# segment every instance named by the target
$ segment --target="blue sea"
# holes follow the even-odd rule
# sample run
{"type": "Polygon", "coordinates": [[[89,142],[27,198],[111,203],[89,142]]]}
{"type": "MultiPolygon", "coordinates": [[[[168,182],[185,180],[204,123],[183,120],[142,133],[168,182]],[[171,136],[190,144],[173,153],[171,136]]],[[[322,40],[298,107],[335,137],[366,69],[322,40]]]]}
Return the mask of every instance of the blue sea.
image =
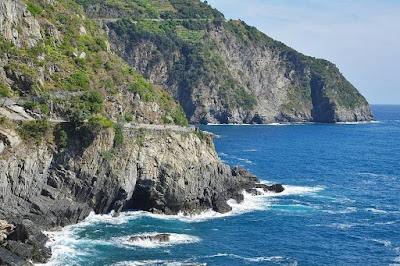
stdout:
{"type": "Polygon", "coordinates": [[[400,106],[377,106],[372,106],[377,122],[360,124],[333,124],[238,126],[205,126],[201,129],[216,133],[220,137],[213,140],[220,159],[232,166],[240,165],[249,169],[266,183],[282,183],[286,189],[281,195],[268,194],[257,196],[245,195],[244,203],[240,204],[230,201],[234,211],[224,215],[209,211],[201,215],[187,217],[182,215],[172,216],[155,215],[142,212],[127,212],[115,219],[110,215],[91,215],[81,223],[50,234],[53,255],[49,265],[400,265],[400,106]],[[148,241],[128,242],[130,236],[171,232],[171,243],[161,244],[148,241]]]}

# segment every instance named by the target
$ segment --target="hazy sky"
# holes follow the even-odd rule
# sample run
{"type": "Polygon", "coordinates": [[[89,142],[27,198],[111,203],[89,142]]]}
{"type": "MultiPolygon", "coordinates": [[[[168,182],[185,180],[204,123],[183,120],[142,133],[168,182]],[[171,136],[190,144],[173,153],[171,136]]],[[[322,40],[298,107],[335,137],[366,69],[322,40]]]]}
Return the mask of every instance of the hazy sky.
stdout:
{"type": "Polygon", "coordinates": [[[336,64],[345,76],[367,99],[371,103],[400,104],[400,0],[208,0],[209,4],[224,13],[227,19],[240,19],[264,32],[268,35],[307,55],[329,60],[336,64]]]}

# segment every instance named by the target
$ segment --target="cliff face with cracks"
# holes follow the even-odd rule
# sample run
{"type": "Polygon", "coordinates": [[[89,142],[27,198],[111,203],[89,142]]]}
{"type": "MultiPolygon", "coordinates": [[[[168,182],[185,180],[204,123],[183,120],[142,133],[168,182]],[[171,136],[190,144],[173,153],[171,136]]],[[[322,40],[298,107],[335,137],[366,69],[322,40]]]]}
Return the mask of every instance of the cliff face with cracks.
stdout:
{"type": "MultiPolygon", "coordinates": [[[[241,21],[225,21],[222,14],[216,15],[209,6],[203,4],[203,9],[196,9],[200,1],[194,0],[184,2],[194,11],[187,15],[177,1],[169,0],[175,11],[174,15],[180,19],[175,19],[167,12],[160,10],[159,19],[152,19],[130,15],[122,10],[116,15],[117,6],[102,5],[102,10],[113,10],[108,16],[89,4],[96,1],[76,1],[89,3],[86,8],[90,16],[99,20],[107,30],[111,43],[111,48],[123,58],[136,70],[153,83],[162,84],[182,105],[191,123],[255,123],[260,124],[276,122],[321,122],[325,123],[367,121],[374,119],[367,101],[343,75],[333,63],[304,55],[278,41],[274,40],[263,33],[241,21]],[[210,11],[204,15],[204,10],[210,11]]],[[[132,7],[132,12],[139,9],[132,7]]],[[[143,10],[142,17],[147,14],[143,10]]]]}
{"type": "Polygon", "coordinates": [[[5,254],[16,246],[26,245],[30,247],[20,258],[32,258],[37,261],[44,261],[50,252],[43,247],[46,238],[39,231],[75,223],[83,219],[93,210],[97,213],[107,213],[113,210],[117,212],[129,209],[140,209],[169,214],[175,214],[179,212],[196,213],[211,208],[222,213],[231,210],[225,201],[230,198],[241,200],[241,191],[255,186],[258,179],[245,170],[236,168],[232,169],[220,161],[214,150],[212,141],[206,137],[201,138],[194,133],[165,130],[128,129],[124,132],[125,138],[123,148],[113,148],[114,134],[112,130],[102,130],[88,147],[84,148],[79,138],[71,138],[67,149],[57,152],[53,146],[45,143],[39,146],[23,143],[15,147],[7,146],[0,155],[0,218],[16,225],[18,230],[6,239],[4,248],[0,248],[0,254],[5,254]],[[20,231],[29,231],[24,235],[20,231]]]}

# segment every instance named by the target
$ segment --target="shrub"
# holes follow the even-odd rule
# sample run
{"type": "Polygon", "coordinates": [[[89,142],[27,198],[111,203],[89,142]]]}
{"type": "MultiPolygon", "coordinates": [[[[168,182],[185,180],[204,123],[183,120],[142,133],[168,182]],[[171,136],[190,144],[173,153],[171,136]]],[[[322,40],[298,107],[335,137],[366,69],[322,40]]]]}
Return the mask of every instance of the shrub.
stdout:
{"type": "Polygon", "coordinates": [[[81,110],[87,110],[87,112],[92,114],[95,113],[99,112],[103,110],[103,98],[102,94],[97,91],[92,90],[94,91],[87,92],[79,98],[83,103],[82,102],[79,106],[81,110]]]}
{"type": "Polygon", "coordinates": [[[136,93],[140,96],[141,99],[147,102],[151,101],[153,100],[155,96],[155,92],[153,87],[150,83],[146,82],[143,78],[140,77],[138,81],[135,83],[131,85],[130,90],[131,92],[136,93]]]}
{"type": "Polygon", "coordinates": [[[179,107],[176,107],[174,111],[173,111],[171,115],[173,119],[175,124],[183,126],[188,126],[188,122],[184,111],[183,110],[181,106],[177,106],[179,107]]]}
{"type": "Polygon", "coordinates": [[[126,122],[128,122],[128,123],[133,121],[133,115],[130,113],[126,113],[124,117],[126,122]]]}
{"type": "Polygon", "coordinates": [[[192,132],[194,133],[194,134],[199,137],[200,140],[208,140],[209,136],[202,131],[200,130],[196,130],[192,132]]]}
{"type": "Polygon", "coordinates": [[[0,125],[3,125],[8,123],[9,119],[5,116],[1,116],[0,119],[0,125]]]}
{"type": "Polygon", "coordinates": [[[37,105],[36,103],[31,101],[26,101],[28,102],[25,102],[23,106],[24,108],[24,109],[33,111],[35,109],[37,105]]]}
{"type": "Polygon", "coordinates": [[[116,125],[114,128],[115,133],[114,140],[114,147],[118,147],[122,146],[123,142],[123,136],[122,127],[120,125],[116,125]]]}
{"type": "Polygon", "coordinates": [[[49,115],[50,114],[50,110],[46,104],[40,104],[40,108],[41,112],[45,115],[49,115]]]}
{"type": "Polygon", "coordinates": [[[90,83],[86,76],[81,73],[74,73],[76,74],[72,74],[69,79],[69,83],[73,86],[80,87],[81,89],[88,90],[89,88],[90,83]]]}
{"type": "Polygon", "coordinates": [[[5,83],[0,82],[0,96],[4,97],[8,97],[10,94],[10,92],[7,86],[8,85],[3,84],[5,83]]]}
{"type": "Polygon", "coordinates": [[[20,135],[22,139],[27,140],[30,138],[35,139],[39,145],[42,143],[43,139],[49,131],[51,127],[50,123],[48,121],[44,120],[32,120],[34,121],[23,122],[19,131],[20,135]]]}
{"type": "Polygon", "coordinates": [[[61,126],[62,125],[57,125],[57,126],[55,129],[54,134],[57,146],[60,149],[66,148],[68,145],[68,136],[66,132],[61,126]]]}
{"type": "Polygon", "coordinates": [[[171,124],[172,123],[172,119],[171,121],[168,117],[165,116],[163,116],[161,117],[165,125],[166,124],[171,124]]]}
{"type": "Polygon", "coordinates": [[[114,127],[114,122],[113,122],[108,118],[106,118],[100,115],[96,115],[89,118],[89,128],[94,129],[98,129],[99,127],[104,128],[110,128],[114,127]]]}

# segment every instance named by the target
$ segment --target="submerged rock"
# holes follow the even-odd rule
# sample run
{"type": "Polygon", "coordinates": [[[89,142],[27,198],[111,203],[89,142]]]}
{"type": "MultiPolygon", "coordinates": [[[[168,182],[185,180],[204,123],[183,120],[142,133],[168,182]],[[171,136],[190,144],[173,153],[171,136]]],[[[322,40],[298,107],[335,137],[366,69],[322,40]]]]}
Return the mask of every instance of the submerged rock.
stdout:
{"type": "Polygon", "coordinates": [[[170,237],[171,235],[167,233],[160,233],[162,234],[152,235],[143,235],[133,236],[128,240],[132,242],[139,241],[143,241],[147,240],[152,241],[163,243],[170,242],[170,237]]]}

